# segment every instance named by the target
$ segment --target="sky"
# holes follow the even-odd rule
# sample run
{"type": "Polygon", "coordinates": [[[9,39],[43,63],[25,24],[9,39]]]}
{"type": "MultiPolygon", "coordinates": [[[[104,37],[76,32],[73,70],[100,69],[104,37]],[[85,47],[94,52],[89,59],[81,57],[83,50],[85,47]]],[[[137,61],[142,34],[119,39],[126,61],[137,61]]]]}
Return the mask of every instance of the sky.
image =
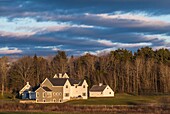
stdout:
{"type": "Polygon", "coordinates": [[[162,48],[170,49],[170,0],[0,0],[0,56],[19,56],[32,55],[36,54],[39,56],[46,56],[55,55],[59,50],[66,51],[67,55],[73,55],[77,56],[89,53],[97,55],[121,48],[127,49],[133,52],[140,48],[148,46],[153,48],[154,50],[162,48]]]}

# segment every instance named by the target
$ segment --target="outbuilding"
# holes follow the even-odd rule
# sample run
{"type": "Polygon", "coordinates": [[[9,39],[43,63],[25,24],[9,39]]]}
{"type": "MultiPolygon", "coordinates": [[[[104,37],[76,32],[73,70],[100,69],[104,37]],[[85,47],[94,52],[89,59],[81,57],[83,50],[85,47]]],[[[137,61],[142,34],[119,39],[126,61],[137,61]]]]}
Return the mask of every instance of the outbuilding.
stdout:
{"type": "Polygon", "coordinates": [[[101,83],[98,84],[100,85],[93,85],[89,92],[89,96],[92,97],[114,97],[114,92],[110,87],[109,85],[104,85],[101,83]]]}
{"type": "Polygon", "coordinates": [[[36,95],[35,91],[33,91],[31,86],[28,81],[27,83],[19,92],[20,97],[21,95],[21,99],[26,99],[35,100],[36,99],[36,95]]]}

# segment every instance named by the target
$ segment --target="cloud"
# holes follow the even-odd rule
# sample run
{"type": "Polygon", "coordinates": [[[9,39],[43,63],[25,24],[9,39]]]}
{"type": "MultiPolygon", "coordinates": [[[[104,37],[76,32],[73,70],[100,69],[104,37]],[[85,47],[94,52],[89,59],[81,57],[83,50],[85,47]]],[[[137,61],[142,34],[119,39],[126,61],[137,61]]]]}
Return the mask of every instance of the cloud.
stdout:
{"type": "Polygon", "coordinates": [[[12,47],[8,48],[10,47],[1,47],[0,50],[0,54],[17,54],[22,53],[22,50],[17,49],[19,48],[12,47]]]}
{"type": "Polygon", "coordinates": [[[63,46],[61,45],[57,46],[36,46],[33,48],[40,49],[51,49],[53,51],[57,51],[62,49],[59,48],[63,46]]]}
{"type": "Polygon", "coordinates": [[[8,55],[7,53],[12,50],[17,52],[23,55],[32,55],[36,54],[45,56],[50,55],[56,54],[56,51],[61,50],[67,51],[71,55],[79,55],[88,52],[96,54],[103,53],[120,48],[125,48],[134,51],[141,47],[148,46],[152,47],[156,49],[163,47],[167,47],[169,49],[170,45],[169,41],[170,35],[170,9],[169,7],[170,1],[166,0],[159,1],[159,0],[113,0],[93,0],[89,1],[85,0],[74,0],[71,2],[68,0],[57,1],[37,0],[16,0],[15,2],[11,0],[0,0],[0,39],[2,50],[8,49],[6,54],[0,54],[3,55],[8,55]],[[9,48],[14,46],[16,48],[9,48]]]}
{"type": "Polygon", "coordinates": [[[86,13],[84,17],[82,17],[82,22],[83,22],[90,25],[91,24],[96,26],[109,27],[119,28],[128,29],[126,30],[130,29],[131,31],[137,29],[136,33],[137,32],[139,32],[143,30],[143,32],[157,30],[157,31],[161,30],[165,32],[167,32],[167,28],[169,31],[170,27],[170,23],[167,21],[165,21],[157,19],[151,17],[146,14],[138,14],[134,13],[130,12],[132,13],[115,14],[107,14],[109,13],[101,14],[92,14],[86,13]]]}
{"type": "Polygon", "coordinates": [[[96,41],[104,45],[109,46],[113,46],[115,44],[108,40],[99,40],[101,39],[98,40],[96,41]]]}
{"type": "Polygon", "coordinates": [[[93,28],[93,26],[83,25],[79,25],[68,23],[52,21],[40,21],[40,22],[33,18],[27,18],[29,17],[23,18],[16,18],[9,20],[9,19],[5,17],[1,17],[0,20],[0,27],[1,25],[0,31],[0,35],[3,36],[13,36],[20,37],[25,36],[27,37],[32,36],[36,34],[43,34],[49,32],[57,31],[61,31],[70,28],[93,28]]]}
{"type": "Polygon", "coordinates": [[[92,51],[86,51],[81,54],[81,55],[85,55],[85,54],[89,53],[93,55],[97,55],[98,56],[107,54],[111,51],[118,49],[114,47],[110,48],[108,48],[100,50],[92,51]]]}
{"type": "Polygon", "coordinates": [[[119,48],[126,48],[139,47],[152,46],[152,43],[151,42],[145,43],[124,43],[116,42],[112,42],[108,40],[100,40],[100,39],[96,41],[104,45],[112,47],[110,46],[113,46],[119,48]]]}
{"type": "Polygon", "coordinates": [[[170,27],[169,18],[170,16],[166,16],[164,19],[162,16],[149,15],[148,13],[144,12],[130,12],[126,13],[122,12],[116,13],[112,13],[111,14],[107,13],[94,14],[90,13],[79,14],[71,15],[61,15],[63,14],[55,15],[51,15],[51,17],[49,16],[50,19],[55,20],[62,21],[66,22],[79,23],[86,25],[90,25],[94,27],[96,29],[107,30],[112,29],[113,32],[120,32],[118,33],[125,32],[137,32],[144,33],[142,32],[153,34],[158,34],[169,33],[170,27]]]}

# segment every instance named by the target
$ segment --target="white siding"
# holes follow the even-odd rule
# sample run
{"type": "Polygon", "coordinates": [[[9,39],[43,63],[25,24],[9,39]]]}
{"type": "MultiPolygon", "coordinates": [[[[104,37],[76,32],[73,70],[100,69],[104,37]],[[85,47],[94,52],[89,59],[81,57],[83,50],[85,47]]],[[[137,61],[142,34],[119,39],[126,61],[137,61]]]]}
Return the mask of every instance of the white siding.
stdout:
{"type": "Polygon", "coordinates": [[[68,79],[63,87],[63,100],[70,100],[70,96],[71,86],[70,81],[69,83],[68,79]],[[67,97],[66,94],[69,94],[67,97]],[[67,87],[67,88],[66,89],[66,87],[67,87]]]}
{"type": "Polygon", "coordinates": [[[112,89],[108,86],[104,89],[103,94],[103,96],[106,97],[114,97],[114,93],[112,89]]]}
{"type": "Polygon", "coordinates": [[[83,99],[88,99],[88,85],[85,79],[84,81],[81,87],[82,87],[82,94],[85,93],[86,93],[85,97],[84,95],[82,95],[83,99]],[[84,86],[85,86],[85,87],[84,88],[84,86]]]}
{"type": "Polygon", "coordinates": [[[90,97],[103,97],[103,96],[102,92],[88,92],[90,93],[90,97]]]}
{"type": "Polygon", "coordinates": [[[28,90],[32,87],[27,83],[20,91],[19,93],[21,94],[26,90],[28,90]]]}
{"type": "MultiPolygon", "coordinates": [[[[48,100],[47,98],[42,96],[42,100],[40,102],[40,98],[38,96],[37,98],[37,102],[46,103],[52,103],[59,102],[61,100],[61,102],[64,102],[69,100],[73,98],[78,98],[76,97],[81,96],[81,98],[86,99],[88,98],[88,85],[85,79],[80,87],[79,85],[78,87],[78,84],[73,86],[72,87],[68,79],[65,83],[64,86],[53,86],[51,82],[46,78],[41,85],[41,86],[45,86],[49,85],[47,86],[53,91],[50,93],[48,93],[48,100]],[[61,92],[57,91],[57,89],[61,90],[61,92]],[[58,98],[61,94],[61,98],[60,97],[58,101],[58,98]],[[45,102],[43,101],[44,99],[45,101],[45,102]],[[58,88],[59,87],[61,88],[58,88]]],[[[39,89],[36,90],[37,94],[39,91],[39,95],[40,97],[40,94],[39,89]]],[[[40,87],[43,91],[40,93],[42,93],[45,91],[40,87]]]]}
{"type": "Polygon", "coordinates": [[[90,91],[89,93],[91,98],[92,97],[114,97],[114,91],[107,85],[105,89],[103,91],[99,92],[94,92],[90,91]]]}
{"type": "Polygon", "coordinates": [[[79,86],[77,85],[71,86],[71,90],[70,93],[72,98],[76,98],[80,96],[84,99],[87,99],[88,95],[88,94],[87,90],[88,86],[85,80],[84,81],[82,85],[83,86],[79,86]],[[85,86],[85,87],[84,88],[84,86],[85,86]]]}

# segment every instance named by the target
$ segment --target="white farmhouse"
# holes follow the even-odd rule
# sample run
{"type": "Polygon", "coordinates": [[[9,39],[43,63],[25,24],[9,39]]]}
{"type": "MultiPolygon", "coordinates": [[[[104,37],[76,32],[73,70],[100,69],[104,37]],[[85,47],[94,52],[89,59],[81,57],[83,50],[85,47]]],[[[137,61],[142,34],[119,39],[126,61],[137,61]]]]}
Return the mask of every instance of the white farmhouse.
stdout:
{"type": "Polygon", "coordinates": [[[98,84],[100,85],[93,85],[89,92],[89,96],[92,97],[114,97],[114,92],[110,87],[109,85],[104,85],[101,83],[98,84]]]}
{"type": "Polygon", "coordinates": [[[88,97],[88,85],[86,81],[87,80],[78,80],[70,78],[69,77],[66,73],[64,75],[60,74],[59,75],[59,76],[56,75],[52,78],[46,78],[40,85],[40,86],[36,91],[36,102],[39,103],[60,103],[73,99],[87,99],[88,97]]]}

